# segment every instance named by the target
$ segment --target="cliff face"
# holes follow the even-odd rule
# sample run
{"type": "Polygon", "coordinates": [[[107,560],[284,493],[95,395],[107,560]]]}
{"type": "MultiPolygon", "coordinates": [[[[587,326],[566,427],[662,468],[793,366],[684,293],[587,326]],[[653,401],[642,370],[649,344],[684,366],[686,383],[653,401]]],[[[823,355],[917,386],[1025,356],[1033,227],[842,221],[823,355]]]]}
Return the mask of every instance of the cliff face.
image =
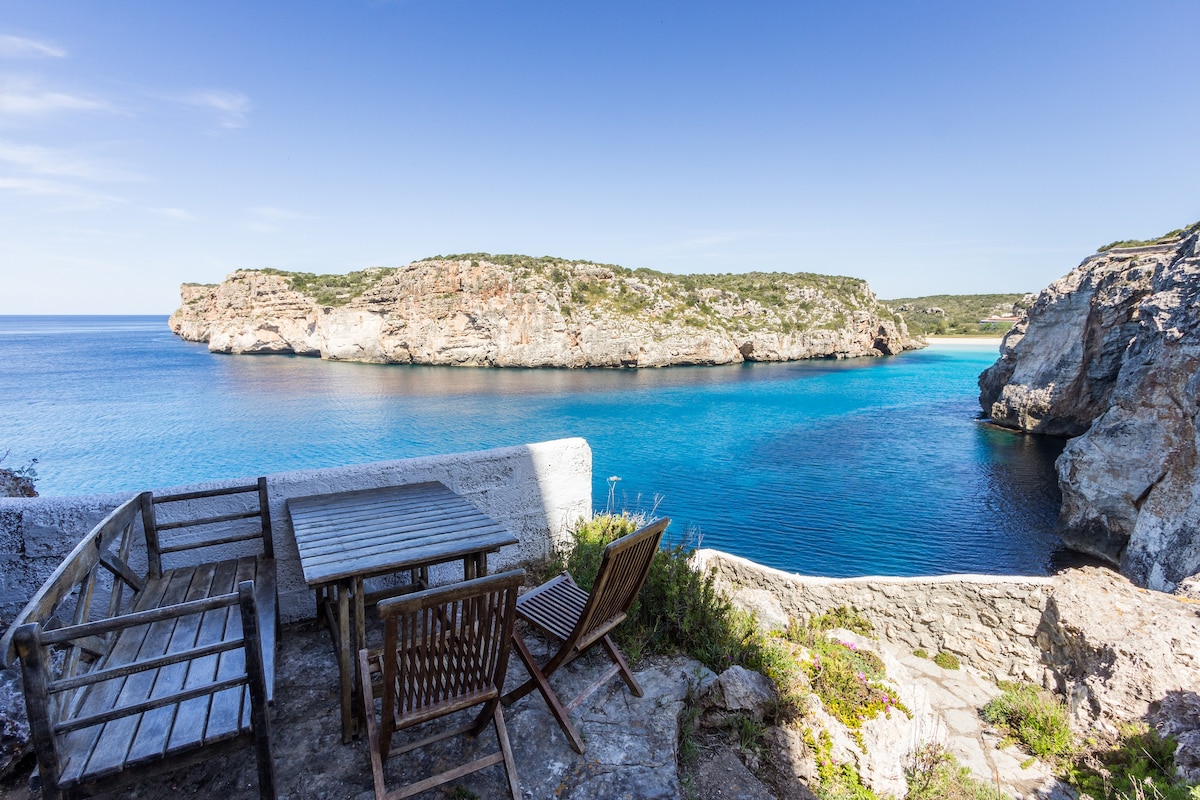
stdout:
{"type": "Polygon", "coordinates": [[[904,322],[878,303],[864,281],[813,275],[720,276],[706,285],[702,276],[672,276],[578,262],[504,257],[509,263],[494,263],[483,257],[426,260],[401,268],[352,273],[359,281],[341,295],[314,293],[299,275],[269,271],[236,271],[218,286],[183,285],[181,307],[170,318],[171,329],[185,340],[207,342],[211,351],[227,353],[293,353],[340,360],[441,365],[540,367],[651,367],[681,364],[714,364],[893,354],[922,345],[909,337],[904,322]]]}
{"type": "Polygon", "coordinates": [[[1163,243],[1144,247],[1116,248],[1092,257],[1046,289],[1004,340],[999,360],[980,376],[981,406],[996,424],[1022,431],[1072,436],[1057,464],[1064,501],[1059,520],[1060,533],[1069,547],[1107,559],[1139,585],[1169,591],[1200,570],[1200,486],[1198,416],[1200,412],[1200,257],[1197,253],[1200,224],[1163,243]]]}

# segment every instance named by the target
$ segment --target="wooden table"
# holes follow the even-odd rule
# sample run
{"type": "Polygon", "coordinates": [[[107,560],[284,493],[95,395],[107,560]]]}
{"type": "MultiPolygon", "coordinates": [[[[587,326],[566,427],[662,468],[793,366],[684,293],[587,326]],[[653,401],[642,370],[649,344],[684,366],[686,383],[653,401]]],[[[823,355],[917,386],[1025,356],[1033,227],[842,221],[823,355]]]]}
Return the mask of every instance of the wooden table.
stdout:
{"type": "Polygon", "coordinates": [[[428,587],[428,566],[462,560],[465,580],[486,574],[486,555],[518,541],[510,532],[439,482],[413,484],[294,498],[286,500],[306,584],[316,591],[318,618],[324,615],[332,633],[340,671],[343,738],[346,742],[358,733],[358,716],[355,712],[357,671],[354,667],[357,651],[365,645],[365,606],[381,597],[428,587]],[[366,595],[364,579],[410,571],[411,585],[366,595]]]}

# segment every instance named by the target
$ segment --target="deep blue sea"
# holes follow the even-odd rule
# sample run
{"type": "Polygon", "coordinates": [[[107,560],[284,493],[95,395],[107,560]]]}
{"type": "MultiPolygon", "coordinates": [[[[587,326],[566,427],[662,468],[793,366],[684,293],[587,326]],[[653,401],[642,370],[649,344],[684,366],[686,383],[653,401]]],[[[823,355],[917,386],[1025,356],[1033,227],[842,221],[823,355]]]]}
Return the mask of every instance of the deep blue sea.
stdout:
{"type": "Polygon", "coordinates": [[[651,508],[675,519],[668,536],[682,536],[789,571],[825,576],[941,574],[959,572],[1045,574],[1060,545],[1052,531],[1060,499],[1052,466],[1061,443],[994,430],[979,423],[976,378],[997,356],[997,346],[941,345],[891,358],[644,370],[506,370],[341,363],[291,356],[221,356],[172,335],[164,317],[0,317],[0,452],[11,450],[4,466],[20,466],[35,457],[43,496],[135,491],[213,479],[495,447],[572,436],[584,436],[594,451],[594,505],[607,506],[611,475],[617,508],[651,508]]]}

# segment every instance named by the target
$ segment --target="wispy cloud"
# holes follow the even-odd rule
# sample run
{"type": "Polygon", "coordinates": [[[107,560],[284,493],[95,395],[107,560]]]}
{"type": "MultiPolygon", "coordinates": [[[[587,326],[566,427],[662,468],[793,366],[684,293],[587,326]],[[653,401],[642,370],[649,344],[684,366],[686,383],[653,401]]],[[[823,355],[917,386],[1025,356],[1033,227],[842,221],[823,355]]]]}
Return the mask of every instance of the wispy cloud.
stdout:
{"type": "Polygon", "coordinates": [[[183,222],[193,221],[197,219],[195,215],[185,209],[168,207],[162,208],[152,208],[146,209],[150,212],[157,215],[171,220],[183,222]]]}
{"type": "Polygon", "coordinates": [[[40,58],[44,57],[61,58],[67,56],[67,51],[57,46],[41,41],[10,35],[0,34],[0,58],[40,58]]]}
{"type": "Polygon", "coordinates": [[[109,206],[123,202],[118,198],[100,193],[66,182],[36,178],[29,178],[0,176],[0,190],[26,195],[60,199],[67,202],[65,208],[75,210],[96,208],[109,206]]]}
{"type": "Polygon", "coordinates": [[[181,102],[194,107],[217,112],[220,127],[230,129],[246,127],[252,104],[250,100],[245,94],[235,91],[210,89],[196,91],[176,98],[181,102]]]}
{"type": "Polygon", "coordinates": [[[101,99],[44,88],[36,81],[28,78],[0,77],[0,114],[28,116],[38,116],[60,111],[102,111],[113,110],[109,103],[101,99]]]}
{"type": "Polygon", "coordinates": [[[699,253],[743,240],[749,233],[740,231],[712,231],[710,232],[692,232],[688,237],[660,243],[650,250],[667,256],[676,255],[685,255],[692,257],[699,253]]]}
{"type": "Polygon", "coordinates": [[[137,176],[115,167],[97,161],[90,157],[71,150],[16,143],[0,140],[0,161],[16,166],[31,173],[100,181],[125,181],[140,180],[137,176]]]}
{"type": "Polygon", "coordinates": [[[287,223],[305,218],[306,215],[293,211],[276,207],[259,207],[249,209],[250,219],[242,224],[245,228],[260,233],[276,233],[282,230],[287,223]]]}

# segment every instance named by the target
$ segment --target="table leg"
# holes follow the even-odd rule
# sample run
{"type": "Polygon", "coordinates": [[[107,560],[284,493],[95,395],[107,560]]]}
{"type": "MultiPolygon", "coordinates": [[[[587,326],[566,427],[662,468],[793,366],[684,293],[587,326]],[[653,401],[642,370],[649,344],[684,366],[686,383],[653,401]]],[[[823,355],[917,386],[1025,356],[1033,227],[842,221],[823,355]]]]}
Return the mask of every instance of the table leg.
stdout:
{"type": "Polygon", "coordinates": [[[353,580],[354,647],[351,659],[352,688],[353,716],[356,737],[364,729],[366,709],[362,707],[362,697],[360,684],[361,678],[359,670],[352,667],[357,663],[359,651],[367,646],[365,632],[365,620],[366,616],[364,579],[356,576],[353,580]]]}
{"type": "Polygon", "coordinates": [[[337,596],[338,610],[338,657],[340,677],[342,727],[343,743],[350,743],[356,732],[353,712],[353,697],[354,681],[353,656],[351,648],[352,633],[350,615],[350,597],[351,587],[345,582],[336,583],[334,590],[337,596]]]}

